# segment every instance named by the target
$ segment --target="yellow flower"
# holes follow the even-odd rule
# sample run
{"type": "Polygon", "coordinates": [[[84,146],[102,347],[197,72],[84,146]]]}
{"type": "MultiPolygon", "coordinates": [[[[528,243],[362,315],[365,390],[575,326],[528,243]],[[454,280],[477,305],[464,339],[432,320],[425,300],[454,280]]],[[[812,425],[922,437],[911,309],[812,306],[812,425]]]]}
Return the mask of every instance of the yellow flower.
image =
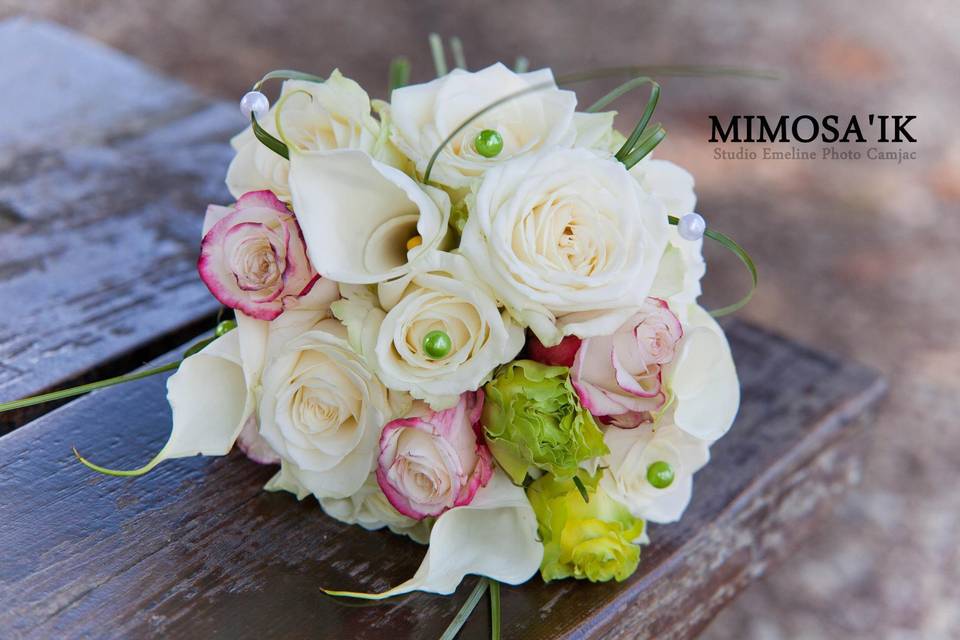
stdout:
{"type": "Polygon", "coordinates": [[[628,509],[608,495],[598,484],[600,475],[590,476],[581,470],[577,476],[590,499],[586,502],[572,479],[559,479],[550,473],[533,482],[526,492],[538,519],[539,531],[545,551],[540,573],[545,581],[571,577],[599,582],[612,580],[623,581],[634,572],[639,562],[640,548],[635,542],[644,535],[645,522],[630,515],[628,509]]]}

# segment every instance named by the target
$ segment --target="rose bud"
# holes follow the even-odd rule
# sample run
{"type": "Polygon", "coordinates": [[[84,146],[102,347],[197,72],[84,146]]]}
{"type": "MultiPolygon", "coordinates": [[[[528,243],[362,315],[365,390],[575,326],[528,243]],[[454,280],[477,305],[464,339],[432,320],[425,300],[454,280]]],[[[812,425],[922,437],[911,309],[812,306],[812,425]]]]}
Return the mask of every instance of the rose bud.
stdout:
{"type": "Polygon", "coordinates": [[[546,365],[571,367],[582,340],[572,335],[564,337],[559,344],[551,347],[546,346],[532,333],[528,333],[525,351],[527,358],[546,365]]]}
{"type": "Polygon", "coordinates": [[[652,420],[651,414],[664,406],[666,395],[662,388],[662,366],[671,362],[675,354],[676,346],[683,334],[680,322],[664,301],[649,297],[643,307],[616,330],[613,335],[584,339],[571,367],[571,381],[584,407],[603,422],[622,428],[631,428],[652,420]]]}
{"type": "Polygon", "coordinates": [[[273,320],[283,312],[286,301],[306,294],[318,278],[307,257],[305,244],[294,214],[269,191],[256,191],[245,194],[231,207],[210,206],[207,211],[198,267],[200,277],[214,296],[225,305],[260,320],[273,320]]]}
{"type": "Polygon", "coordinates": [[[479,422],[484,396],[482,391],[463,393],[456,406],[439,412],[430,411],[425,404],[417,403],[416,415],[391,421],[384,427],[380,440],[380,453],[376,472],[378,483],[391,504],[402,514],[418,520],[428,516],[436,516],[454,507],[469,504],[479,489],[487,484],[493,473],[492,458],[480,432],[479,422]]]}

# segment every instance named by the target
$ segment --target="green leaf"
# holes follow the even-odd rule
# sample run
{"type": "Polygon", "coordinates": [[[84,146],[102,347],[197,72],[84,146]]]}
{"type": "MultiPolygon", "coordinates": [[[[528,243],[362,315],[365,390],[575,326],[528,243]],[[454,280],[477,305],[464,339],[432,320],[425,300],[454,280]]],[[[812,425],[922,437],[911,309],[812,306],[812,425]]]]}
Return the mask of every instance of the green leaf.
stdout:
{"type": "Polygon", "coordinates": [[[740,67],[701,65],[630,65],[614,67],[603,67],[567,74],[557,77],[557,85],[563,85],[605,78],[629,76],[694,77],[721,77],[725,76],[775,80],[781,79],[779,73],[769,70],[748,69],[740,67]]]}
{"type": "Polygon", "coordinates": [[[660,124],[656,124],[654,129],[643,138],[622,162],[628,170],[634,166],[650,153],[666,136],[666,131],[660,124]]]}
{"type": "Polygon", "coordinates": [[[454,36],[450,38],[450,46],[451,52],[456,68],[463,69],[467,68],[462,42],[459,37],[454,36]]]}
{"type": "Polygon", "coordinates": [[[251,119],[253,131],[257,139],[268,148],[276,153],[285,159],[289,159],[289,150],[286,144],[272,135],[260,126],[256,118],[255,114],[251,113],[251,119]]]}
{"type": "Polygon", "coordinates": [[[645,110],[630,135],[618,151],[615,157],[621,161],[626,157],[637,147],[642,135],[648,124],[658,103],[660,94],[660,85],[653,81],[649,98],[645,110]]]}
{"type": "Polygon", "coordinates": [[[435,33],[431,33],[428,37],[431,52],[437,76],[440,77],[446,75],[448,71],[443,44],[441,37],[435,33]]]}
{"type": "Polygon", "coordinates": [[[409,61],[406,57],[397,57],[392,60],[390,64],[389,75],[389,92],[391,93],[396,89],[403,87],[409,84],[411,69],[411,65],[409,61]]]}
{"type": "Polygon", "coordinates": [[[456,636],[474,610],[487,589],[489,585],[489,581],[482,577],[478,580],[477,584],[440,638],[440,640],[453,640],[456,636]]]}
{"type": "Polygon", "coordinates": [[[266,81],[273,79],[290,79],[322,83],[326,80],[322,77],[308,73],[295,70],[280,69],[271,71],[264,75],[258,82],[253,85],[253,90],[258,91],[266,81]]]}
{"type": "MultiPolygon", "coordinates": [[[[719,243],[736,255],[749,271],[752,280],[750,291],[738,301],[730,305],[711,311],[710,316],[719,317],[731,314],[744,307],[752,298],[758,285],[758,272],[755,264],[749,253],[730,237],[718,231],[713,230],[708,227],[704,235],[719,243]]],[[[675,216],[668,216],[668,222],[673,225],[679,225],[679,218],[675,216]]]]}
{"type": "Polygon", "coordinates": [[[13,410],[77,396],[102,388],[137,380],[177,369],[182,361],[177,361],[154,368],[118,376],[78,386],[0,404],[0,413],[13,410]]]}
{"type": "Polygon", "coordinates": [[[584,502],[589,503],[589,494],[581,479],[575,474],[572,479],[574,484],[584,501],[584,502]]]}
{"type": "Polygon", "coordinates": [[[75,447],[71,449],[78,461],[88,468],[96,472],[106,475],[117,477],[138,477],[146,474],[159,464],[163,460],[162,453],[157,455],[143,466],[135,469],[127,470],[119,470],[102,467],[91,462],[82,457],[75,447]]]}
{"type": "Polygon", "coordinates": [[[655,86],[659,96],[659,84],[644,75],[627,81],[618,86],[606,94],[586,109],[585,111],[593,113],[602,109],[617,99],[639,87],[649,83],[655,86]]]}

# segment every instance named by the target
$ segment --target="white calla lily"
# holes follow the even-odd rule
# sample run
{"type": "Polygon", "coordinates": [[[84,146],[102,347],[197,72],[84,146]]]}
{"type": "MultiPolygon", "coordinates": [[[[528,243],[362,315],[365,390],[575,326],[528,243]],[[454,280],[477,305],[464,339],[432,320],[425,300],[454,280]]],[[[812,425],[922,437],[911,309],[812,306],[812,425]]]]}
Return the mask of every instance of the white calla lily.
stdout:
{"type": "Polygon", "coordinates": [[[672,363],[666,367],[664,379],[673,396],[674,406],[674,424],[696,438],[712,442],[723,436],[732,425],[738,411],[740,399],[740,388],[735,366],[727,339],[722,329],[706,310],[696,305],[691,305],[688,310],[688,321],[683,324],[684,335],[677,347],[677,355],[672,363]]]}
{"type": "Polygon", "coordinates": [[[338,591],[326,591],[333,595],[345,595],[367,599],[383,599],[417,590],[446,595],[453,593],[466,575],[471,574],[485,576],[506,584],[516,585],[527,581],[539,570],[543,555],[543,545],[538,541],[536,517],[523,489],[514,485],[499,469],[485,487],[479,490],[470,504],[451,509],[438,517],[431,530],[427,554],[417,572],[410,580],[379,594],[338,591]]]}
{"type": "Polygon", "coordinates": [[[150,464],[152,466],[165,459],[202,455],[219,456],[228,454],[254,408],[254,400],[246,384],[241,363],[238,332],[232,331],[213,341],[199,352],[185,359],[176,372],[167,380],[167,397],[173,413],[172,431],[167,443],[150,464]]]}
{"type": "Polygon", "coordinates": [[[291,152],[290,185],[294,209],[307,244],[309,257],[316,271],[324,276],[343,283],[373,283],[401,276],[409,270],[409,263],[441,247],[448,232],[450,200],[442,190],[418,184],[403,172],[379,162],[361,151],[343,150],[327,152],[291,152]],[[421,243],[408,249],[407,243],[418,235],[421,243]]]}

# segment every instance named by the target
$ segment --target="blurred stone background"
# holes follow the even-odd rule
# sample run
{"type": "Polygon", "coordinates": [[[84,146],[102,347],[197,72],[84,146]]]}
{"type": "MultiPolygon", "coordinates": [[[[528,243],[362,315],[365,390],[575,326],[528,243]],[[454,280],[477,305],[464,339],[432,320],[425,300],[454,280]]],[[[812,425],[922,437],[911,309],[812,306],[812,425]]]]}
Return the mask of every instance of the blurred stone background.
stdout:
{"type": "MultiPolygon", "coordinates": [[[[120,49],[212,95],[236,100],[261,73],[274,68],[296,68],[326,74],[335,65],[383,98],[388,60],[400,53],[413,59],[415,81],[431,77],[426,34],[460,35],[472,68],[527,55],[533,67],[549,65],[559,72],[626,63],[719,64],[779,70],[780,81],[722,78],[665,80],[658,116],[670,133],[656,155],[681,163],[698,177],[699,209],[715,227],[730,233],[752,252],[762,273],[759,293],[742,315],[813,346],[857,358],[887,373],[892,392],[871,432],[863,485],[838,506],[832,519],[789,559],[737,599],[707,630],[706,638],[927,638],[960,637],[960,490],[960,286],[960,129],[947,113],[960,99],[960,8],[951,0],[851,2],[629,2],[625,0],[441,2],[282,0],[0,0],[0,18],[21,14],[52,19],[120,49]],[[919,142],[900,146],[919,155],[903,163],[875,160],[714,160],[707,115],[753,114],[916,114],[910,130],[919,142]]],[[[706,302],[715,306],[738,297],[748,284],[734,257],[712,250],[706,302]]],[[[621,128],[629,128],[645,101],[639,96],[621,103],[621,128]]],[[[586,87],[583,103],[603,87],[586,87]]]]}

